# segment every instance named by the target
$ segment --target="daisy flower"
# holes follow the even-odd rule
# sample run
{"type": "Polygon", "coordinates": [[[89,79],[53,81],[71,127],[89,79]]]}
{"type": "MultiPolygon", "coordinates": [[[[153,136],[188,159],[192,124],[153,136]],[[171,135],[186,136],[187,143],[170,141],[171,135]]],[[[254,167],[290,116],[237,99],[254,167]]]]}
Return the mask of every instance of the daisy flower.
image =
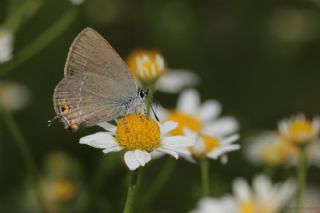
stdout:
{"type": "MultiPolygon", "coordinates": [[[[288,165],[288,166],[297,165],[298,160],[299,156],[299,152],[298,147],[286,140],[278,133],[274,131],[264,132],[257,136],[250,138],[246,147],[246,154],[248,158],[252,163],[260,165],[267,165],[273,167],[275,166],[288,165]]],[[[320,143],[313,143],[306,147],[308,159],[308,163],[313,165],[320,166],[320,156],[316,153],[320,152],[320,143]]]]}
{"type": "MultiPolygon", "coordinates": [[[[226,153],[238,150],[240,149],[240,145],[238,144],[234,144],[232,143],[239,139],[239,135],[238,134],[234,134],[230,136],[218,136],[212,135],[198,134],[193,132],[186,129],[185,132],[186,136],[192,138],[196,141],[194,146],[188,148],[194,158],[199,159],[205,157],[216,160],[220,157],[221,157],[221,162],[225,164],[225,162],[226,164],[228,159],[226,153]]],[[[186,156],[187,159],[189,159],[189,156],[186,156]]]]}
{"type": "Polygon", "coordinates": [[[0,82],[0,105],[8,110],[12,111],[16,111],[21,109],[25,107],[29,102],[30,98],[30,93],[28,89],[23,85],[18,83],[8,82],[0,82]]]}
{"type": "Polygon", "coordinates": [[[170,69],[166,67],[165,61],[162,55],[158,51],[138,49],[129,54],[127,61],[128,65],[134,76],[141,82],[146,85],[150,84],[154,84],[155,89],[164,92],[170,93],[174,93],[179,92],[182,88],[195,85],[199,81],[198,76],[193,73],[186,70],[180,69],[170,69]]]}
{"type": "Polygon", "coordinates": [[[293,151],[293,147],[289,145],[287,141],[276,132],[269,131],[271,132],[264,132],[259,135],[255,137],[250,138],[246,147],[246,154],[249,160],[253,163],[261,165],[265,164],[266,165],[274,167],[275,166],[284,165],[288,163],[289,153],[293,151]]]}
{"type": "Polygon", "coordinates": [[[154,120],[143,115],[132,114],[122,118],[120,118],[116,126],[106,123],[99,124],[108,131],[106,132],[100,132],[80,138],[80,143],[89,145],[93,147],[103,149],[103,153],[115,152],[125,150],[124,161],[130,170],[134,170],[141,166],[143,166],[151,160],[150,152],[162,152],[170,155],[177,159],[180,154],[188,154],[185,148],[193,145],[194,141],[185,136],[169,136],[168,133],[177,127],[177,123],[172,121],[168,121],[161,124],[158,123],[154,120]]]}
{"type": "Polygon", "coordinates": [[[8,61],[11,60],[12,56],[13,48],[14,35],[13,34],[10,30],[0,27],[0,63],[3,63],[8,61]]]}
{"type": "Polygon", "coordinates": [[[300,114],[296,116],[289,119],[284,120],[279,123],[279,131],[282,136],[287,140],[297,145],[302,145],[310,143],[318,139],[320,127],[320,119],[316,117],[311,121],[306,119],[306,117],[302,114],[300,114]]]}
{"type": "MultiPolygon", "coordinates": [[[[240,149],[239,145],[231,144],[238,139],[239,135],[235,133],[239,127],[237,120],[232,117],[227,117],[217,118],[221,111],[221,104],[214,100],[208,100],[201,104],[200,103],[200,98],[199,93],[192,89],[186,90],[179,96],[176,109],[169,111],[159,110],[157,112],[160,118],[164,120],[170,120],[178,122],[178,127],[169,133],[173,135],[180,135],[185,134],[189,137],[193,138],[196,142],[194,146],[189,148],[194,157],[201,157],[205,156],[209,158],[216,159],[225,153],[240,149]]],[[[223,156],[222,161],[226,162],[227,158],[223,156]]]]}
{"type": "Polygon", "coordinates": [[[280,213],[288,203],[292,197],[294,193],[295,189],[295,184],[290,180],[280,184],[272,184],[268,178],[264,176],[256,176],[253,181],[253,189],[251,189],[248,183],[244,179],[240,178],[235,180],[233,186],[233,195],[224,197],[219,199],[213,198],[204,198],[200,200],[198,207],[196,210],[191,211],[191,213],[280,213]]]}
{"type": "Polygon", "coordinates": [[[233,192],[235,199],[235,203],[237,207],[237,212],[242,213],[280,213],[288,203],[294,194],[295,190],[295,185],[293,181],[289,180],[283,183],[279,184],[274,184],[265,176],[259,175],[254,178],[253,183],[253,189],[251,189],[247,182],[241,178],[235,180],[233,186],[233,192]]]}

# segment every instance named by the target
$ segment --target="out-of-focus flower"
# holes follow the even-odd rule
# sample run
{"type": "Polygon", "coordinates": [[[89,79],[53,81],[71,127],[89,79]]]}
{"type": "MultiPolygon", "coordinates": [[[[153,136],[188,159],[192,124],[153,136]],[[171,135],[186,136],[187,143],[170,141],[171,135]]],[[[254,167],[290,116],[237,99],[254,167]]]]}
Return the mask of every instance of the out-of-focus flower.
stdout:
{"type": "Polygon", "coordinates": [[[310,143],[318,139],[320,127],[320,119],[316,117],[311,121],[307,120],[303,114],[301,114],[296,116],[289,119],[284,120],[279,123],[279,131],[282,137],[283,137],[290,142],[295,144],[298,145],[302,145],[310,143]]]}
{"type": "Polygon", "coordinates": [[[165,66],[165,62],[163,57],[160,53],[156,51],[146,50],[136,50],[129,55],[127,61],[129,67],[134,76],[136,76],[142,83],[147,84],[155,82],[159,77],[161,75],[165,72],[166,67],[165,66]]]}
{"type": "Polygon", "coordinates": [[[197,208],[191,211],[190,213],[237,213],[240,211],[237,211],[235,204],[234,198],[230,197],[231,196],[227,196],[219,199],[215,198],[204,198],[199,201],[197,208]]]}
{"type": "Polygon", "coordinates": [[[11,60],[12,56],[13,48],[14,35],[13,34],[11,31],[2,27],[0,27],[0,63],[3,63],[8,61],[11,60]]]}
{"type": "Polygon", "coordinates": [[[294,147],[289,144],[283,137],[276,132],[265,132],[260,135],[256,137],[250,138],[249,143],[246,147],[246,153],[250,161],[257,164],[264,164],[270,166],[275,166],[284,165],[288,163],[288,159],[290,155],[288,153],[293,151],[294,147]]]}
{"type": "Polygon", "coordinates": [[[189,71],[180,69],[171,69],[166,67],[164,58],[161,54],[156,51],[138,49],[129,54],[127,61],[130,69],[136,78],[143,84],[147,84],[154,83],[155,89],[164,92],[170,93],[174,93],[178,92],[185,87],[193,86],[198,83],[199,80],[197,75],[189,71]]]}
{"type": "Polygon", "coordinates": [[[240,145],[238,144],[234,144],[232,143],[239,139],[239,135],[237,134],[233,134],[230,136],[221,136],[198,134],[188,130],[185,130],[186,137],[187,136],[193,138],[196,142],[194,146],[193,147],[189,147],[189,150],[193,156],[194,157],[200,159],[200,158],[205,157],[210,158],[215,160],[219,158],[219,157],[223,157],[221,159],[222,163],[226,163],[228,159],[226,153],[238,150],[240,149],[240,145]]]}
{"type": "Polygon", "coordinates": [[[30,99],[30,94],[28,88],[27,88],[23,85],[17,83],[5,82],[0,82],[0,105],[8,110],[13,111],[19,110],[26,106],[28,103],[30,99]]]}
{"type": "Polygon", "coordinates": [[[196,85],[199,81],[199,77],[194,73],[190,71],[186,70],[178,69],[170,69],[170,68],[162,75],[161,75],[156,83],[155,88],[160,91],[162,92],[169,93],[176,93],[187,87],[191,87],[196,85]]]}
{"type": "MultiPolygon", "coordinates": [[[[39,177],[39,188],[45,210],[45,211],[51,213],[66,212],[78,212],[82,209],[82,204],[87,195],[84,190],[81,178],[81,171],[79,162],[71,156],[66,153],[62,152],[52,152],[54,153],[49,153],[46,157],[44,165],[44,170],[43,174],[39,177]]],[[[28,185],[26,197],[24,197],[25,204],[27,205],[25,208],[30,210],[30,212],[38,212],[38,204],[35,199],[33,189],[32,191],[29,185],[28,185]]]]}
{"type": "MultiPolygon", "coordinates": [[[[297,164],[299,155],[298,148],[293,144],[283,138],[279,133],[270,131],[271,132],[265,132],[255,137],[252,137],[246,147],[246,153],[250,161],[255,164],[260,165],[276,166],[287,165],[289,166],[297,164]]],[[[311,143],[307,148],[308,163],[320,166],[320,156],[316,153],[320,152],[320,143],[311,143]]]]}
{"type": "MultiPolygon", "coordinates": [[[[176,110],[166,111],[160,109],[157,113],[159,113],[159,117],[164,120],[172,120],[178,122],[178,127],[169,133],[175,135],[187,134],[196,140],[195,146],[188,149],[195,157],[201,157],[206,156],[215,159],[227,152],[239,149],[239,145],[230,144],[240,137],[235,133],[239,127],[237,120],[232,117],[227,117],[217,118],[221,111],[221,107],[220,103],[214,100],[208,100],[201,104],[200,103],[200,97],[197,91],[190,89],[183,92],[179,97],[176,110]]],[[[223,158],[225,162],[227,158],[223,158]]]]}
{"type": "Polygon", "coordinates": [[[150,152],[162,152],[171,155],[176,159],[179,157],[178,153],[185,154],[189,154],[186,150],[187,147],[194,145],[194,141],[185,136],[168,136],[168,133],[177,127],[177,123],[172,121],[168,121],[161,124],[158,123],[154,120],[143,115],[132,114],[118,120],[117,127],[107,123],[102,123],[101,127],[105,128],[108,132],[100,132],[80,138],[80,143],[85,144],[102,149],[104,153],[115,152],[122,150],[126,150],[124,157],[125,162],[130,170],[134,170],[141,166],[143,166],[151,160],[150,152]]]}
{"type": "Polygon", "coordinates": [[[240,178],[235,180],[233,186],[233,191],[237,208],[240,213],[280,213],[282,209],[286,206],[291,198],[294,194],[295,190],[295,184],[291,179],[285,182],[280,184],[274,184],[265,176],[260,175],[254,178],[253,183],[253,189],[250,188],[248,184],[244,179],[240,178]]]}
{"type": "Polygon", "coordinates": [[[85,0],[70,0],[70,2],[74,5],[79,5],[83,3],[84,3],[85,0]]]}
{"type": "Polygon", "coordinates": [[[289,8],[279,9],[274,12],[271,17],[269,23],[269,30],[275,38],[279,39],[286,42],[303,42],[312,40],[317,38],[318,32],[314,30],[317,23],[317,16],[310,10],[297,9],[289,8]]]}
{"type": "Polygon", "coordinates": [[[200,200],[198,208],[191,213],[280,213],[288,203],[294,194],[295,190],[295,185],[293,181],[289,180],[283,183],[279,184],[272,184],[270,180],[266,177],[261,175],[254,178],[253,183],[253,189],[251,189],[247,182],[241,178],[235,180],[233,184],[233,196],[226,196],[220,199],[209,198],[205,198],[200,200]]]}

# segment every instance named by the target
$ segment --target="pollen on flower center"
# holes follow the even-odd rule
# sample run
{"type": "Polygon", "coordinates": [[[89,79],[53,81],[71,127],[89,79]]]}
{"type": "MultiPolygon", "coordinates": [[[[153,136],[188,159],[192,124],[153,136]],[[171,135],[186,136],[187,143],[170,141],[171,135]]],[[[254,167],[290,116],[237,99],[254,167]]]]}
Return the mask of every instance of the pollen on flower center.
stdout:
{"type": "Polygon", "coordinates": [[[154,120],[147,117],[143,115],[132,114],[120,119],[117,126],[116,133],[116,138],[119,144],[126,149],[131,150],[141,149],[139,150],[152,151],[160,145],[160,128],[158,124],[154,120]]]}
{"type": "Polygon", "coordinates": [[[171,134],[174,135],[183,135],[184,133],[183,131],[185,127],[195,132],[199,132],[201,129],[203,124],[202,123],[200,120],[193,116],[175,111],[174,111],[170,113],[167,119],[168,120],[176,121],[178,124],[177,128],[171,131],[171,134]]]}
{"type": "Polygon", "coordinates": [[[289,131],[290,137],[294,140],[298,141],[306,139],[311,138],[315,135],[314,130],[310,122],[303,120],[298,120],[294,122],[289,126],[289,131]]]}
{"type": "Polygon", "coordinates": [[[254,203],[251,201],[243,201],[245,202],[241,202],[240,207],[240,213],[254,213],[254,203]]]}

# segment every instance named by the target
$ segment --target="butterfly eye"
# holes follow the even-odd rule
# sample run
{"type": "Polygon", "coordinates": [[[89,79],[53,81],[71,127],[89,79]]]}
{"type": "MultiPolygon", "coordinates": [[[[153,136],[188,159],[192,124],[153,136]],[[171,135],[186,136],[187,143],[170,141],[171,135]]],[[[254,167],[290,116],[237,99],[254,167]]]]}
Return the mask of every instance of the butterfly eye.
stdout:
{"type": "Polygon", "coordinates": [[[146,92],[142,90],[140,90],[139,93],[140,98],[143,99],[145,98],[146,94],[146,92]]]}

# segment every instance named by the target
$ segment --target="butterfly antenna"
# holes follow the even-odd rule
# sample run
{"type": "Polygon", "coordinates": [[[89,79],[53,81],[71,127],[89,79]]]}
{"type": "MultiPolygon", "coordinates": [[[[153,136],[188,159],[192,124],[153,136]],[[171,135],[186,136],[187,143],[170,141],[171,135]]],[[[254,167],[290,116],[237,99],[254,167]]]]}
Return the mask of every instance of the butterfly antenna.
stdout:
{"type": "Polygon", "coordinates": [[[151,109],[154,115],[156,120],[159,122],[160,122],[159,118],[155,112],[154,108],[151,106],[151,109]]]}
{"type": "Polygon", "coordinates": [[[50,120],[48,120],[48,127],[50,127],[54,122],[60,118],[61,117],[57,115],[50,120]]]}

